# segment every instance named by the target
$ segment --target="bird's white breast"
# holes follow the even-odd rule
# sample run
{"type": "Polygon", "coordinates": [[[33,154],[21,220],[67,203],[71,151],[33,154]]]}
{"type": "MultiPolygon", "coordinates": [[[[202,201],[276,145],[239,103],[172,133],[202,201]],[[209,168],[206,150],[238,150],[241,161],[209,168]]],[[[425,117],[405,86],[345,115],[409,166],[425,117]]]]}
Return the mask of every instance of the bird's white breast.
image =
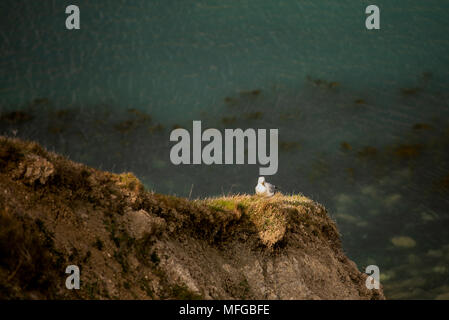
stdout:
{"type": "Polygon", "coordinates": [[[257,195],[262,195],[268,197],[270,197],[274,195],[274,190],[270,190],[266,185],[258,184],[255,189],[257,195]]]}
{"type": "Polygon", "coordinates": [[[266,187],[261,184],[258,184],[255,189],[256,193],[256,194],[260,195],[264,195],[267,191],[266,187]]]}

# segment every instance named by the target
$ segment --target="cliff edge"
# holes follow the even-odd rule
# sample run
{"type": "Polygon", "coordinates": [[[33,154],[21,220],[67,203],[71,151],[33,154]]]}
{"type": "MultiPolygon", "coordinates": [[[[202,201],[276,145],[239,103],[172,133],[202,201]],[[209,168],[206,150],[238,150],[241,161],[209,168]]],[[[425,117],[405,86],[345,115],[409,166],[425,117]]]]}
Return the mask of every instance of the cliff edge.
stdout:
{"type": "Polygon", "coordinates": [[[0,136],[0,299],[385,299],[382,290],[368,290],[365,285],[366,274],[359,272],[355,264],[346,257],[342,249],[337,228],[323,206],[301,195],[277,195],[271,198],[244,195],[194,200],[148,192],[132,173],[115,174],[94,169],[47,151],[35,143],[0,136]],[[77,265],[81,272],[81,289],[68,291],[65,286],[66,275],[65,270],[68,265],[77,265]]]}

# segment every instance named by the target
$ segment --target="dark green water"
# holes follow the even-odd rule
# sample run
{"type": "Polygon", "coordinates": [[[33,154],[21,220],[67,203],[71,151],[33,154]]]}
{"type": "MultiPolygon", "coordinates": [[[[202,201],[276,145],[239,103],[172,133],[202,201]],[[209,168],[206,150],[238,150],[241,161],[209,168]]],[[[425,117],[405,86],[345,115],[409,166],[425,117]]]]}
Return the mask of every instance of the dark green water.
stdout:
{"type": "Polygon", "coordinates": [[[169,134],[175,125],[191,130],[192,120],[202,120],[203,127],[228,128],[279,128],[279,172],[268,180],[282,187],[285,192],[301,192],[326,206],[339,226],[347,255],[363,270],[366,265],[375,264],[380,267],[382,283],[388,298],[449,299],[449,54],[449,2],[444,0],[416,1],[375,1],[381,10],[381,30],[369,31],[365,28],[365,8],[371,1],[171,1],[77,1],[81,11],[81,30],[65,30],[65,7],[72,3],[64,1],[4,1],[0,3],[1,24],[0,33],[0,133],[36,140],[49,148],[94,167],[117,172],[132,171],[150,188],[158,192],[197,197],[236,193],[252,193],[258,177],[258,166],[173,166],[169,158],[169,134]]]}

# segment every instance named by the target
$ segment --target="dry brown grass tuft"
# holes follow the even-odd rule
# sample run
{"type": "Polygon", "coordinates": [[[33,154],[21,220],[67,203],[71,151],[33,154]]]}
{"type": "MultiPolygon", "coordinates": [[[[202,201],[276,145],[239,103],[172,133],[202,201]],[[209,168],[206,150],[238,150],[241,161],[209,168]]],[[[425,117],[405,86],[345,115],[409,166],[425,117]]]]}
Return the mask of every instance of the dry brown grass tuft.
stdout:
{"type": "Polygon", "coordinates": [[[289,232],[302,232],[305,230],[313,237],[320,237],[324,239],[331,239],[339,242],[339,237],[335,224],[327,215],[324,208],[303,195],[284,195],[278,192],[275,196],[268,198],[262,197],[255,195],[238,195],[214,198],[209,198],[202,200],[197,200],[197,202],[208,207],[217,212],[224,212],[233,213],[239,220],[242,216],[250,223],[254,226],[261,242],[268,248],[272,248],[278,245],[282,245],[289,232]]]}

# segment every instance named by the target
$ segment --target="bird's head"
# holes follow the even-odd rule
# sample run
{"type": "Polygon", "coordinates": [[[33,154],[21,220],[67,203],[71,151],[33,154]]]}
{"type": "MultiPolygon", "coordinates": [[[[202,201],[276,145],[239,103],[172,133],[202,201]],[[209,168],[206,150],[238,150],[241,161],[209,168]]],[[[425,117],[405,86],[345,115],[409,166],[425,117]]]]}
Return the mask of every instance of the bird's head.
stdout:
{"type": "Polygon", "coordinates": [[[258,183],[263,185],[265,181],[265,178],[263,177],[259,177],[258,179],[258,183]]]}

